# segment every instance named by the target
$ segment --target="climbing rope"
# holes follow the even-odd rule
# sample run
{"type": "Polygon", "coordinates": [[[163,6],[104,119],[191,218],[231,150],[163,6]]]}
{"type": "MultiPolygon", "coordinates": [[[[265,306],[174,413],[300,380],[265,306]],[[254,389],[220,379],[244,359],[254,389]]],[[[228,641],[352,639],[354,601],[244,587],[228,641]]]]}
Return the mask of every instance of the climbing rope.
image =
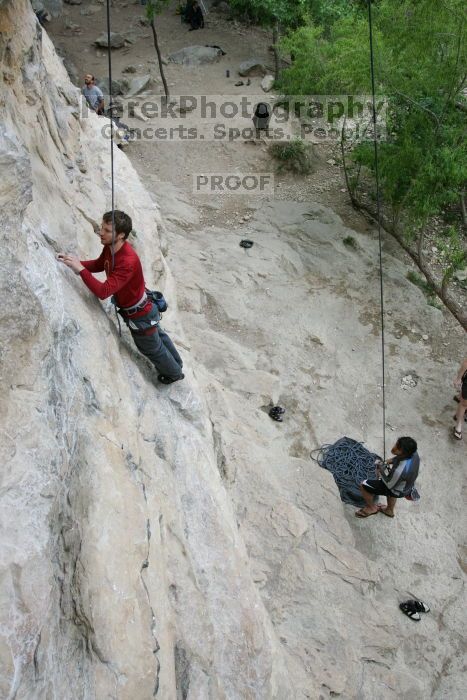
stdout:
{"type": "Polygon", "coordinates": [[[384,298],[383,275],[382,252],[382,238],[381,213],[379,172],[376,103],[373,36],[372,13],[371,5],[373,0],[368,0],[368,11],[370,54],[370,64],[372,95],[374,158],[375,168],[376,194],[379,250],[380,295],[381,327],[382,372],[382,408],[383,430],[383,455],[386,455],[386,408],[385,385],[385,337],[384,314],[384,298]]]}
{"type": "MultiPolygon", "coordinates": [[[[381,459],[378,455],[371,453],[359,442],[347,437],[343,437],[333,444],[326,444],[311,453],[310,457],[321,466],[332,473],[339,489],[342,501],[355,505],[365,505],[358,488],[360,483],[366,479],[375,477],[375,459],[381,459]]],[[[385,347],[384,302],[381,213],[378,150],[376,100],[372,15],[371,4],[372,0],[368,0],[368,11],[372,100],[372,109],[374,154],[379,248],[380,305],[381,325],[382,387],[383,457],[386,453],[386,406],[385,383],[385,347]]]]}
{"type": "MultiPolygon", "coordinates": [[[[106,5],[107,31],[107,37],[108,45],[107,49],[108,55],[108,73],[109,95],[109,109],[110,131],[111,138],[110,143],[111,184],[111,205],[112,227],[112,232],[111,253],[112,259],[111,270],[114,271],[115,261],[115,217],[114,194],[114,142],[113,119],[112,84],[112,70],[111,47],[110,3],[110,0],[107,0],[106,5]]],[[[115,299],[112,296],[112,301],[114,305],[118,328],[119,336],[121,336],[121,326],[115,299]]]]}
{"type": "Polygon", "coordinates": [[[360,506],[365,504],[359,489],[359,484],[367,478],[375,478],[375,460],[382,459],[376,454],[372,453],[360,442],[348,437],[343,437],[333,444],[326,444],[311,452],[310,457],[322,467],[331,472],[337,485],[343,502],[360,506]]]}
{"type": "Polygon", "coordinates": [[[110,140],[110,152],[111,174],[111,201],[112,223],[112,242],[111,246],[112,262],[112,272],[115,264],[115,225],[114,202],[114,141],[113,124],[112,79],[111,39],[110,10],[110,0],[106,0],[107,34],[108,48],[107,46],[108,58],[108,72],[109,94],[109,108],[110,130],[111,139],[110,140]]]}

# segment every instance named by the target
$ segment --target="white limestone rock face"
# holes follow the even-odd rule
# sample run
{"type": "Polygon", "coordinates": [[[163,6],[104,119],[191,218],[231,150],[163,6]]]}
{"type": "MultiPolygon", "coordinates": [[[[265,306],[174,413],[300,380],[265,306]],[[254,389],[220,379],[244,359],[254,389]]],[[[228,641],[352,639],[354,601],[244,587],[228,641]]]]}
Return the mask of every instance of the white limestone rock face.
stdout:
{"type": "MultiPolygon", "coordinates": [[[[356,233],[360,252],[350,262],[342,240],[349,232],[329,209],[310,203],[266,202],[248,221],[247,235],[256,241],[252,253],[233,263],[231,230],[206,228],[192,235],[197,215],[164,182],[161,189],[177,249],[174,261],[182,289],[177,289],[160,251],[160,234],[169,240],[168,227],[124,154],[115,149],[116,204],[133,218],[148,285],[164,290],[171,307],[164,321],[186,360],[186,381],[165,388],[157,385],[154,371],[135,350],[125,330],[120,340],[108,304],[97,302],[78,278],[54,259],[59,250],[95,257],[100,249],[93,228],[110,205],[110,151],[98,116],[81,114],[79,96],[26,0],[0,0],[0,168],[1,240],[0,291],[0,698],[24,700],[148,700],[284,700],[463,699],[465,695],[465,550],[460,546],[463,521],[461,446],[442,442],[443,416],[432,405],[439,371],[448,387],[452,369],[403,339],[391,361],[399,368],[388,383],[399,425],[422,436],[421,509],[402,502],[395,521],[379,516],[360,522],[340,501],[331,475],[309,462],[310,435],[319,445],[347,426],[352,433],[379,440],[380,422],[377,317],[377,238],[356,233]],[[397,602],[413,594],[426,599],[433,611],[416,624],[399,614],[397,602]],[[421,363],[432,384],[423,405],[418,386],[398,394],[401,378],[421,363]],[[272,400],[288,407],[283,425],[270,421],[265,410],[272,400]],[[206,274],[205,260],[216,260],[216,274],[206,274]],[[249,304],[238,303],[238,289],[249,304]]],[[[390,303],[437,338],[456,334],[426,302],[416,304],[401,261],[387,243],[391,257],[390,303]]]]}
{"type": "MultiPolygon", "coordinates": [[[[109,144],[101,135],[103,122],[95,115],[82,115],[79,91],[73,87],[45,32],[38,26],[28,0],[12,0],[0,6],[0,53],[4,78],[0,88],[0,203],[2,208],[0,286],[1,437],[0,442],[0,692],[1,698],[47,698],[65,700],[139,699],[188,697],[192,700],[231,698],[285,698],[293,688],[278,639],[251,575],[247,553],[217,467],[210,421],[190,369],[182,386],[158,387],[154,370],[137,352],[125,332],[120,340],[108,305],[99,303],[74,274],[56,261],[58,251],[71,251],[90,258],[100,251],[93,227],[110,207],[109,144]]],[[[186,345],[176,312],[176,290],[160,251],[159,236],[161,221],[157,205],[147,193],[123,153],[115,150],[116,206],[131,214],[137,234],[134,244],[143,255],[147,283],[164,289],[172,304],[166,323],[177,344],[186,345]]]]}

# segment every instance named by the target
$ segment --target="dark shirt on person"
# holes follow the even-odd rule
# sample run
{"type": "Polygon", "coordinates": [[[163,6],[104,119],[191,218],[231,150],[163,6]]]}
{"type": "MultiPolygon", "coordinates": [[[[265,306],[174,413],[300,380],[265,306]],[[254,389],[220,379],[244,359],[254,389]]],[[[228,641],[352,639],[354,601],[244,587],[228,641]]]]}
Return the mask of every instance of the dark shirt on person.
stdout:
{"type": "Polygon", "coordinates": [[[395,456],[390,464],[384,466],[381,473],[381,479],[388,489],[395,494],[404,496],[410,494],[413,487],[418,476],[420,461],[418,453],[416,452],[409,458],[403,458],[395,456]]]}

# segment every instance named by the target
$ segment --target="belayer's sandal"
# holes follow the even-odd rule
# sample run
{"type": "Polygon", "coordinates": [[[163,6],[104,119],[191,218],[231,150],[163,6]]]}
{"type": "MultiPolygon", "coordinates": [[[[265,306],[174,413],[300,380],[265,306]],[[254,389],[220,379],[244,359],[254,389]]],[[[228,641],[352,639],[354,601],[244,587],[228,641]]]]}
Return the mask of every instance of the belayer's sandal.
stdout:
{"type": "Polygon", "coordinates": [[[378,508],[378,512],[381,513],[387,517],[392,518],[394,518],[395,517],[393,513],[388,513],[386,509],[388,507],[377,506],[378,508]]]}
{"type": "Polygon", "coordinates": [[[458,428],[454,428],[453,433],[454,438],[458,440],[461,440],[462,438],[462,432],[458,430],[456,429],[458,428]]]}
{"type": "Polygon", "coordinates": [[[360,518],[365,518],[370,517],[377,514],[379,512],[378,510],[370,512],[366,512],[362,509],[359,510],[355,512],[355,517],[360,518]]]}

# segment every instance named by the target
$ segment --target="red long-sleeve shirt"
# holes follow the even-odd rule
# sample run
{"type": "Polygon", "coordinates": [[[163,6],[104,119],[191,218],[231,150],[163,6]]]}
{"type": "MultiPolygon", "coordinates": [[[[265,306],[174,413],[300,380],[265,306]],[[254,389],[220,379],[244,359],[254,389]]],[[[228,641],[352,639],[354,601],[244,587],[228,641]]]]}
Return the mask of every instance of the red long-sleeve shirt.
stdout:
{"type": "Polygon", "coordinates": [[[138,256],[130,244],[126,240],[122,247],[114,255],[114,267],[112,271],[112,255],[110,246],[104,246],[100,256],[94,260],[80,261],[85,269],[80,272],[80,276],[88,288],[100,299],[104,299],[114,294],[119,307],[130,307],[137,304],[143,296],[145,291],[145,283],[141,263],[138,256]],[[101,272],[105,271],[107,279],[105,282],[100,282],[91,273],[101,272]]]}

